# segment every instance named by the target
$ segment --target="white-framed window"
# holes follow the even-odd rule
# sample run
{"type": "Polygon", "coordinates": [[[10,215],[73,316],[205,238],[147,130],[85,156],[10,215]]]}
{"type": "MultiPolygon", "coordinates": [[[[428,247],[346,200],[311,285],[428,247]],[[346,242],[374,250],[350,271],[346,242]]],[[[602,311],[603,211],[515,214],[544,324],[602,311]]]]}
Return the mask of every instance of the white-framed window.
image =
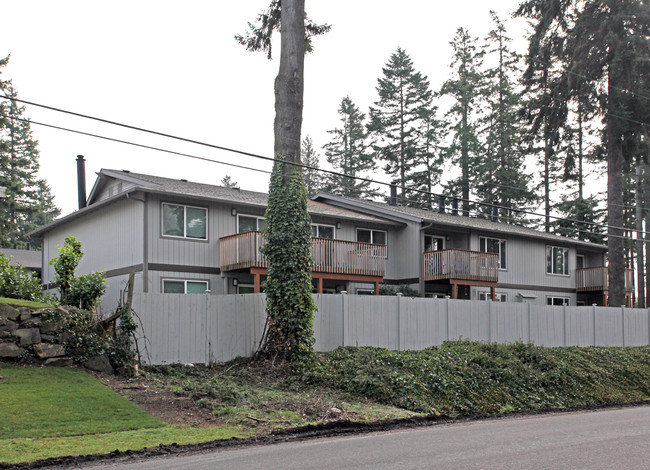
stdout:
{"type": "Polygon", "coordinates": [[[382,230],[369,229],[361,228],[357,228],[356,235],[356,242],[362,242],[376,244],[387,245],[387,232],[382,230]]]}
{"type": "Polygon", "coordinates": [[[196,294],[205,294],[208,289],[208,281],[192,280],[166,279],[163,279],[163,293],[196,294]]]}
{"type": "MultiPolygon", "coordinates": [[[[478,297],[480,301],[486,301],[491,300],[491,297],[490,292],[483,291],[478,293],[478,297]]],[[[495,301],[498,302],[507,302],[507,293],[500,293],[496,292],[495,295],[495,301]]]]}
{"type": "Polygon", "coordinates": [[[436,236],[430,235],[424,235],[424,252],[440,251],[444,249],[444,238],[436,236]]]}
{"type": "Polygon", "coordinates": [[[240,294],[251,294],[255,293],[254,290],[254,285],[250,284],[238,284],[237,289],[237,293],[240,294]]]}
{"type": "Polygon", "coordinates": [[[208,213],[207,208],[184,205],[166,203],[162,203],[162,236],[206,240],[207,240],[207,229],[208,213]]]}
{"type": "Polygon", "coordinates": [[[503,270],[507,269],[507,241],[503,239],[492,238],[488,237],[479,237],[479,251],[489,253],[494,253],[498,254],[498,265],[499,269],[503,270]]]}
{"type": "Polygon", "coordinates": [[[576,255],[576,269],[580,269],[585,268],[585,256],[583,255],[576,255]]]}
{"type": "Polygon", "coordinates": [[[335,226],[331,225],[319,224],[311,224],[312,237],[321,238],[331,239],[335,239],[335,226]]]}
{"type": "Polygon", "coordinates": [[[264,217],[247,215],[241,214],[237,214],[237,233],[240,233],[250,231],[262,231],[266,226],[266,221],[264,217]]]}
{"type": "Polygon", "coordinates": [[[374,295],[374,290],[370,289],[358,288],[356,290],[356,295],[374,295]]]}
{"type": "Polygon", "coordinates": [[[546,304],[549,305],[559,306],[566,305],[570,305],[570,298],[566,297],[547,296],[546,301],[547,299],[546,304]]]}
{"type": "Polygon", "coordinates": [[[547,274],[569,276],[569,249],[564,247],[546,246],[546,270],[547,274]]]}

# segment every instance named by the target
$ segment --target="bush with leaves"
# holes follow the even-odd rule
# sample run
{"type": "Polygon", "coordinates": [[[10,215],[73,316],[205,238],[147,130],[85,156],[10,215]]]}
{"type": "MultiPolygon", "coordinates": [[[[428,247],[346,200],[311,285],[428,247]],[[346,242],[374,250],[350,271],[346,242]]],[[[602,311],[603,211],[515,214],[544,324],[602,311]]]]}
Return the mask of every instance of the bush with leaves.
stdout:
{"type": "Polygon", "coordinates": [[[4,254],[0,253],[0,297],[4,297],[34,301],[45,301],[40,280],[36,276],[29,273],[23,266],[19,265],[11,266],[10,261],[4,254]]]}
{"type": "Polygon", "coordinates": [[[394,295],[401,294],[407,297],[419,297],[421,296],[418,290],[414,289],[407,285],[392,286],[392,285],[381,284],[379,288],[379,295],[394,295]]]}
{"type": "Polygon", "coordinates": [[[55,273],[55,277],[58,287],[62,304],[75,306],[84,309],[92,309],[104,294],[106,289],[105,272],[86,274],[75,278],[75,272],[83,255],[81,242],[77,240],[73,235],[66,238],[63,246],[58,246],[59,252],[59,256],[52,259],[49,264],[54,267],[55,273]]]}

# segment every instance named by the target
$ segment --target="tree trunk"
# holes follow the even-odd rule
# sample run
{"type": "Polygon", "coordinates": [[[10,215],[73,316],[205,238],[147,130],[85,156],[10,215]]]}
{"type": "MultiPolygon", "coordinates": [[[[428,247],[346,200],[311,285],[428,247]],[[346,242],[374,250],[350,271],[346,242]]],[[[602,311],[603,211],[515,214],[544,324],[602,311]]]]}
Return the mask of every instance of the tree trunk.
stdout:
{"type": "Polygon", "coordinates": [[[609,280],[609,306],[619,306],[625,304],[625,287],[624,282],[625,268],[623,234],[620,228],[623,227],[623,185],[622,164],[623,160],[622,143],[618,135],[615,117],[608,115],[606,119],[607,145],[607,171],[608,175],[607,192],[608,254],[609,258],[608,274],[609,280]]]}
{"type": "Polygon", "coordinates": [[[637,232],[636,237],[637,271],[638,303],[638,308],[646,308],[645,297],[645,287],[644,254],[644,244],[642,232],[643,228],[643,181],[644,167],[641,155],[639,155],[636,171],[636,208],[635,227],[637,232]]]}
{"type": "MultiPolygon", "coordinates": [[[[303,103],[305,39],[304,18],[304,0],[282,0],[281,13],[281,51],[279,72],[275,82],[275,111],[274,132],[275,142],[274,147],[275,157],[281,156],[286,162],[300,163],[301,131],[303,103]]],[[[297,167],[291,165],[285,165],[285,179],[287,174],[297,167]]]]}

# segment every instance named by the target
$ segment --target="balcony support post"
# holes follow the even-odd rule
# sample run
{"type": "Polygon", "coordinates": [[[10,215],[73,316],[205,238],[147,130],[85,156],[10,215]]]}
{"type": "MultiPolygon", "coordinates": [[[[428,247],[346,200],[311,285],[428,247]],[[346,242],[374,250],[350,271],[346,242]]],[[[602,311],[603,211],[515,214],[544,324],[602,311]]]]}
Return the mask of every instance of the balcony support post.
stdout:
{"type": "Polygon", "coordinates": [[[374,295],[379,295],[379,282],[375,282],[374,285],[374,295]]]}
{"type": "Polygon", "coordinates": [[[491,286],[490,289],[490,290],[491,299],[494,303],[496,295],[495,292],[496,291],[495,286],[491,286]]]}
{"type": "Polygon", "coordinates": [[[458,285],[455,283],[451,283],[451,298],[453,299],[457,299],[458,297],[458,285]]]}
{"type": "Polygon", "coordinates": [[[322,294],[323,292],[323,278],[319,276],[317,279],[317,281],[318,291],[317,289],[318,294],[322,294]]]}

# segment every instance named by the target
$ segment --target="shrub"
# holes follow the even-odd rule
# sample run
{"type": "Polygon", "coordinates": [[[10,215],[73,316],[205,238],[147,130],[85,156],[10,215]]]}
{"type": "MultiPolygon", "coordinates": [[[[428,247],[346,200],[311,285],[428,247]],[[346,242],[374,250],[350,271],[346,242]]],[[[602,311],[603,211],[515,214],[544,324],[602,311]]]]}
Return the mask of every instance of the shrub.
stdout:
{"type": "Polygon", "coordinates": [[[87,310],[93,309],[98,301],[104,294],[106,290],[106,285],[105,272],[88,274],[79,276],[71,282],[67,296],[67,303],[87,310]]]}
{"type": "Polygon", "coordinates": [[[379,295],[395,295],[399,293],[407,297],[420,297],[420,294],[418,290],[414,289],[407,285],[402,285],[396,286],[381,284],[379,290],[379,295]]]}
{"type": "Polygon", "coordinates": [[[20,265],[10,266],[10,259],[0,252],[0,297],[4,297],[35,301],[43,301],[44,299],[41,283],[37,277],[28,273],[26,269],[20,265]]]}

